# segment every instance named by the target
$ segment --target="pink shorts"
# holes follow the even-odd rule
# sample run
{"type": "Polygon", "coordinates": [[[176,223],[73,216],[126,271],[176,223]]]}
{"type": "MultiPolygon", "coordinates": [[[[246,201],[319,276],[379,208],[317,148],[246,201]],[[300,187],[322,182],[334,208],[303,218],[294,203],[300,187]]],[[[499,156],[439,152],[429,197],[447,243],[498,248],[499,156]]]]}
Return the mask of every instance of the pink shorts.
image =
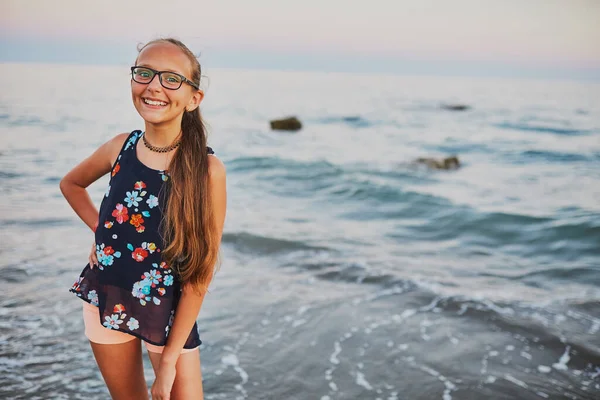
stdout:
{"type": "MultiPolygon", "coordinates": [[[[106,328],[100,322],[99,311],[98,307],[91,304],[83,300],[83,317],[86,337],[92,342],[102,344],[118,344],[127,342],[135,339],[138,337],[119,331],[106,328]]],[[[144,341],[144,343],[148,351],[155,353],[162,353],[164,346],[157,346],[144,341]]],[[[182,349],[181,354],[191,352],[199,348],[197,347],[193,349],[182,349]]]]}

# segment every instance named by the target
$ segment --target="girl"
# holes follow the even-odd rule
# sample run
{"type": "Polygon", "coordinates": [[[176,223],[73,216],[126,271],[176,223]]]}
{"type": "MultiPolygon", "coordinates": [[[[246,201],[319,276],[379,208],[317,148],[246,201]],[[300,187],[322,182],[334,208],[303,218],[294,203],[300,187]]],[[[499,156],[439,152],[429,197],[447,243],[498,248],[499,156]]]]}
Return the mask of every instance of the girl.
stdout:
{"type": "Polygon", "coordinates": [[[226,211],[226,168],[206,144],[206,134],[199,107],[204,95],[199,87],[201,68],[193,53],[180,41],[173,39],[158,39],[143,46],[132,69],[131,89],[134,106],[145,122],[145,130],[119,134],[104,144],[67,174],[60,182],[61,191],[78,216],[96,233],[88,263],[70,290],[83,300],[83,313],[85,332],[100,370],[113,399],[148,399],[140,343],[144,340],[156,377],[151,389],[152,399],[203,399],[199,346],[201,342],[196,322],[205,294],[215,271],[226,211]],[[110,183],[98,212],[85,188],[107,173],[111,173],[110,183]]]}

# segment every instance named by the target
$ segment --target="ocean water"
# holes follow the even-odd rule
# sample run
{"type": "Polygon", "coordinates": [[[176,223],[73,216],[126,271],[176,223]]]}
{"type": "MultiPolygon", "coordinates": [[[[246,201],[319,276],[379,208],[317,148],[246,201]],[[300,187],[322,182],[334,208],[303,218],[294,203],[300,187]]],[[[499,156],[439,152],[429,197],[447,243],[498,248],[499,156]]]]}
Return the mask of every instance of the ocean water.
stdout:
{"type": "MultiPolygon", "coordinates": [[[[201,355],[206,399],[423,399],[600,399],[600,84],[533,80],[447,78],[207,69],[203,113],[210,127],[209,142],[228,170],[228,210],[223,241],[223,263],[198,318],[202,341],[201,355]],[[417,157],[443,157],[457,154],[463,166],[455,171],[430,170],[410,163],[417,157]],[[296,133],[270,131],[269,119],[298,115],[304,128],[296,133]],[[472,109],[457,113],[439,108],[446,103],[471,104],[472,109]]],[[[108,394],[83,331],[80,300],[67,291],[85,264],[93,236],[63,200],[57,185],[66,172],[114,134],[144,127],[130,101],[128,67],[2,64],[0,73],[0,397],[20,399],[106,399],[108,394]]],[[[88,189],[98,206],[108,181],[104,177],[88,189]]],[[[154,374],[145,355],[146,379],[151,386],[154,374]]]]}

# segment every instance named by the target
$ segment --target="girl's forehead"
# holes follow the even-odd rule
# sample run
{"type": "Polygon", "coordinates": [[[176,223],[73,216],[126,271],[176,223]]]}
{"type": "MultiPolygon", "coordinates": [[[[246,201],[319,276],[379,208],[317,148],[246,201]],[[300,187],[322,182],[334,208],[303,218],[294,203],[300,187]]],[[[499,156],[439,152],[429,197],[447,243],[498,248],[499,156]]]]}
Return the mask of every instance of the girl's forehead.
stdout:
{"type": "Polygon", "coordinates": [[[143,66],[147,66],[159,70],[167,70],[181,73],[187,75],[191,74],[192,65],[187,55],[178,47],[170,43],[157,42],[159,43],[153,43],[143,48],[139,54],[136,61],[136,65],[143,66]]]}

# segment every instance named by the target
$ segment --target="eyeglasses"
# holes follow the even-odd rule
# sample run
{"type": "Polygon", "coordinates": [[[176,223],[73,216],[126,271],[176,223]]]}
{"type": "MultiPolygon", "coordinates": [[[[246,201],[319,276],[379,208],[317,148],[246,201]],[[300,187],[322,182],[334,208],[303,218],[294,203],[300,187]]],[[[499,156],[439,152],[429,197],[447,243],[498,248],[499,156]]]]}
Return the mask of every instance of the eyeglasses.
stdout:
{"type": "Polygon", "coordinates": [[[159,81],[164,88],[171,90],[178,90],[184,82],[199,90],[199,86],[182,75],[168,71],[159,71],[146,67],[131,66],[132,79],[136,82],[142,84],[149,84],[154,79],[155,75],[159,75],[159,81]]]}

